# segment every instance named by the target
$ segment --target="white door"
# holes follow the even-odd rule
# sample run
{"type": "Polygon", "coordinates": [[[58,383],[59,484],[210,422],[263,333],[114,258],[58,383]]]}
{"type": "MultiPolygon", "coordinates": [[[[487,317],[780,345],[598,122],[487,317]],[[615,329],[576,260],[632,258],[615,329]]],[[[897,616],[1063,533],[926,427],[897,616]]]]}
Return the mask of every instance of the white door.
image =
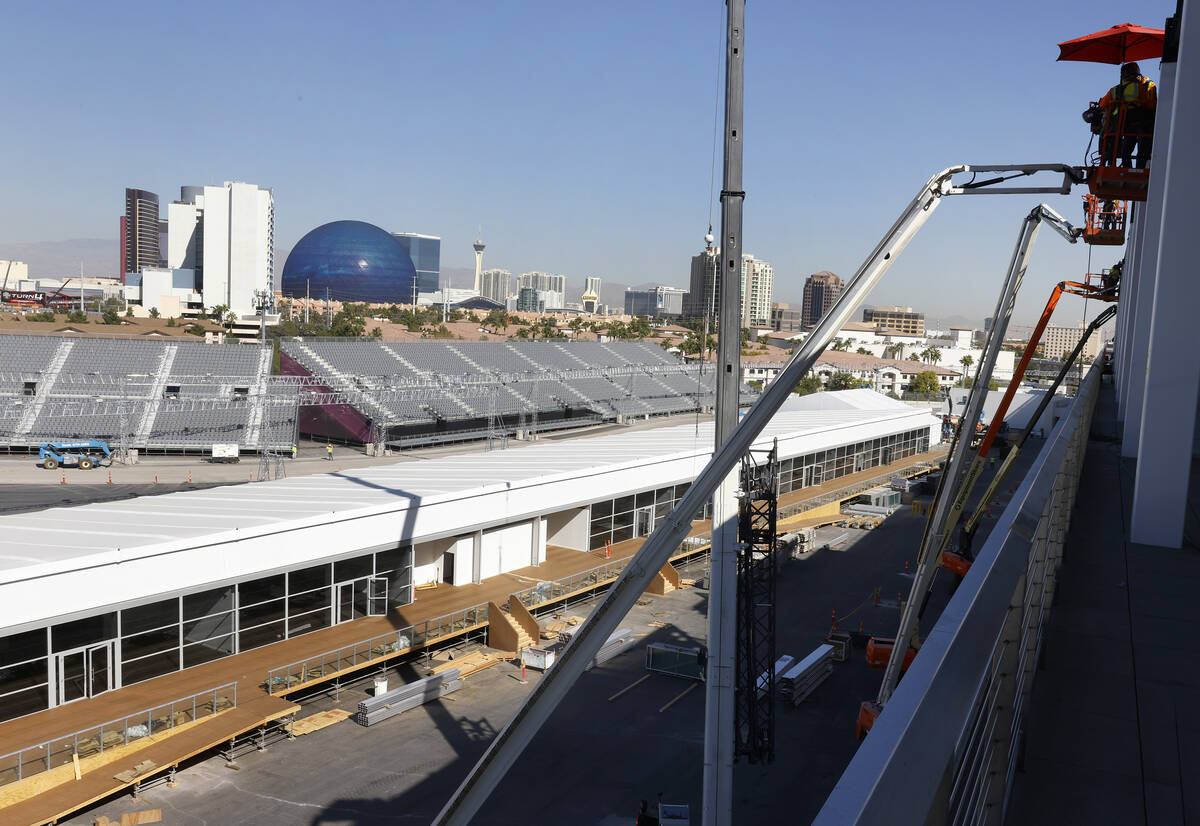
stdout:
{"type": "Polygon", "coordinates": [[[109,641],[58,654],[56,663],[57,669],[58,704],[60,705],[95,696],[111,690],[113,686],[112,665],[112,642],[109,641]]]}

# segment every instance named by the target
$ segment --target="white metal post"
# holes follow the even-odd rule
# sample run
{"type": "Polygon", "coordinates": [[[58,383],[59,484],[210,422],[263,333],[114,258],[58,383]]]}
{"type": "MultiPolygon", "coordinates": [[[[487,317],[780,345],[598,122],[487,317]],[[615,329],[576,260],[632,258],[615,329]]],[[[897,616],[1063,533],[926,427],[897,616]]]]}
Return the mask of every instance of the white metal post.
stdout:
{"type": "MultiPolygon", "coordinates": [[[[1161,65],[1161,81],[1155,123],[1155,159],[1151,162],[1149,188],[1146,201],[1137,211],[1144,211],[1138,245],[1138,258],[1134,272],[1137,283],[1134,306],[1130,316],[1131,327],[1127,348],[1127,363],[1128,379],[1125,386],[1124,422],[1121,453],[1126,457],[1137,456],[1146,386],[1152,307],[1155,300],[1159,258],[1165,207],[1164,199],[1167,181],[1168,152],[1171,142],[1176,66],[1174,62],[1164,60],[1161,65]]],[[[1126,279],[1122,276],[1122,302],[1126,279]]]]}
{"type": "MultiPolygon", "coordinates": [[[[1194,308],[1200,300],[1200,281],[1196,277],[1194,241],[1195,226],[1194,195],[1200,185],[1200,158],[1195,151],[1195,136],[1200,128],[1200,108],[1194,104],[1200,94],[1200,13],[1194,4],[1185,4],[1179,24],[1178,61],[1175,68],[1169,136],[1158,133],[1154,165],[1163,168],[1162,210],[1147,357],[1144,395],[1138,442],[1138,462],[1132,506],[1131,539],[1138,543],[1181,548],[1186,512],[1200,377],[1200,362],[1194,349],[1194,308]]],[[[1164,50],[1164,68],[1170,66],[1171,43],[1164,50]]]]}

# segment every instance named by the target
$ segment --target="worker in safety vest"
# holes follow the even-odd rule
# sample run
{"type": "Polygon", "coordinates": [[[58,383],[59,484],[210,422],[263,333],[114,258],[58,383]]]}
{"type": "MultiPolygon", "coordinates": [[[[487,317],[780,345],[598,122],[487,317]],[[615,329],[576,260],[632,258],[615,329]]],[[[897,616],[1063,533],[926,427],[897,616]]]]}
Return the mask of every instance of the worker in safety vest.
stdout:
{"type": "Polygon", "coordinates": [[[1126,168],[1132,166],[1134,147],[1138,149],[1136,168],[1145,168],[1151,157],[1152,138],[1157,100],[1156,85],[1140,73],[1139,64],[1130,62],[1121,66],[1121,81],[1102,97],[1094,114],[1103,118],[1101,155],[1113,165],[1118,157],[1126,168]]]}
{"type": "Polygon", "coordinates": [[[333,448],[331,443],[327,443],[326,448],[326,460],[332,461],[333,456],[333,448]]]}

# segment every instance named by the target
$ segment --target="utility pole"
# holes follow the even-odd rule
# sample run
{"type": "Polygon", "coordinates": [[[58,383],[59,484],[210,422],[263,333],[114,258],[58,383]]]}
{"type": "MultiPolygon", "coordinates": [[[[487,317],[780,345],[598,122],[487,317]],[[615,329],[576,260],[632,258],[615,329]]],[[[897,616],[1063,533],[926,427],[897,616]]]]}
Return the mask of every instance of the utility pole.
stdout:
{"type": "MultiPolygon", "coordinates": [[[[708,610],[708,650],[706,683],[702,818],[703,826],[727,826],[731,823],[735,740],[735,684],[738,512],[737,502],[738,470],[734,466],[718,486],[713,497],[711,583],[708,610]]],[[[740,277],[744,192],[742,188],[743,144],[743,45],[745,0],[727,0],[726,69],[723,187],[721,193],[721,227],[717,265],[720,281],[715,431],[715,447],[718,451],[738,425],[740,370],[740,277]]]]}

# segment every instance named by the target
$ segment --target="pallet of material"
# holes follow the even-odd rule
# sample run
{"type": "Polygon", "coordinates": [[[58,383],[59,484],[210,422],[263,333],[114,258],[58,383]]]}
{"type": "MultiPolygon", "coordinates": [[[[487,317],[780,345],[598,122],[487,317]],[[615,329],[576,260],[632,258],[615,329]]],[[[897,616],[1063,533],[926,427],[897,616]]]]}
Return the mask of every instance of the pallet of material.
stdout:
{"type": "Polygon", "coordinates": [[[459,673],[456,669],[450,669],[439,674],[414,681],[377,696],[359,702],[354,722],[364,726],[369,726],[397,715],[426,703],[440,698],[461,688],[462,684],[459,673]]]}
{"type": "Polygon", "coordinates": [[[782,693],[790,696],[794,705],[798,705],[812,693],[832,672],[834,647],[828,644],[822,644],[802,660],[795,663],[782,674],[779,681],[779,688],[782,693]]]}
{"type": "Polygon", "coordinates": [[[552,620],[547,622],[541,630],[540,635],[542,639],[558,640],[560,633],[568,627],[566,620],[552,620]]]}
{"type": "Polygon", "coordinates": [[[297,721],[292,725],[291,734],[295,736],[302,736],[332,725],[345,719],[353,714],[351,710],[333,709],[314,714],[297,721]]]}
{"type": "Polygon", "coordinates": [[[459,678],[464,678],[501,662],[515,659],[515,654],[507,652],[475,651],[458,658],[451,660],[428,669],[427,674],[431,676],[442,674],[451,670],[457,670],[459,678]]]}
{"type": "Polygon", "coordinates": [[[626,628],[614,632],[591,660],[585,670],[590,670],[633,648],[637,643],[637,639],[632,630],[626,628]]]}
{"type": "MultiPolygon", "coordinates": [[[[773,673],[777,679],[780,679],[782,674],[791,667],[796,659],[790,655],[784,654],[779,657],[775,663],[773,669],[773,673]]],[[[757,683],[757,689],[760,696],[767,691],[771,680],[771,673],[764,671],[759,677],[757,683]]]]}

